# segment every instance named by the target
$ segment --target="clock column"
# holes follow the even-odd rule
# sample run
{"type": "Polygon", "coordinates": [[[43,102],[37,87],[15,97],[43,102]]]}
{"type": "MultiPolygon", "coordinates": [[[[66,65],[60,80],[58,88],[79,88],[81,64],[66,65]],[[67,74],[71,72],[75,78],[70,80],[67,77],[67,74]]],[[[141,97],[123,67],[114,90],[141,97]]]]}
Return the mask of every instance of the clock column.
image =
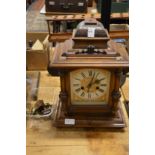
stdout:
{"type": "MultiPolygon", "coordinates": [[[[54,69],[52,69],[48,67],[47,69],[50,74],[54,76],[59,76],[60,78],[60,84],[61,90],[59,94],[59,101],[57,101],[62,103],[61,107],[62,105],[61,109],[62,108],[65,115],[67,114],[68,104],[67,105],[68,100],[68,96],[67,92],[66,87],[67,76],[65,76],[69,73],[68,72],[67,70],[57,69],[52,68],[54,69]]],[[[58,105],[60,105],[59,102],[58,105]]]]}
{"type": "Polygon", "coordinates": [[[120,82],[122,71],[123,70],[117,69],[115,72],[115,86],[113,91],[112,92],[112,97],[113,107],[112,111],[115,113],[118,109],[119,100],[121,96],[120,89],[119,91],[120,87],[120,82]]]}
{"type": "Polygon", "coordinates": [[[66,90],[65,87],[66,89],[65,83],[66,85],[66,76],[65,75],[61,75],[60,78],[61,91],[59,95],[60,101],[61,99],[62,107],[62,108],[64,112],[64,114],[66,114],[67,108],[68,95],[66,90]]]}

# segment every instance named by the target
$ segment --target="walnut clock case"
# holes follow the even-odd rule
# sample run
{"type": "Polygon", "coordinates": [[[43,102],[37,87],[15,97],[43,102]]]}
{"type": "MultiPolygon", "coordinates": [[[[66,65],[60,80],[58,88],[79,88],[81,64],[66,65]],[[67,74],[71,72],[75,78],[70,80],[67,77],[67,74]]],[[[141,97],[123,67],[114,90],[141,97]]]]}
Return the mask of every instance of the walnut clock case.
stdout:
{"type": "Polygon", "coordinates": [[[108,32],[104,29],[103,25],[95,20],[91,19],[80,23],[76,30],[74,31],[72,39],[58,44],[55,49],[53,58],[52,58],[48,67],[49,73],[54,76],[60,76],[61,86],[61,90],[58,101],[54,120],[54,126],[59,127],[115,127],[120,128],[125,127],[125,123],[123,114],[120,103],[120,99],[121,95],[119,90],[120,86],[121,75],[128,72],[128,55],[124,46],[114,42],[109,38],[108,32]],[[98,30],[102,30],[104,36],[97,37],[95,35],[87,36],[77,36],[76,34],[83,31],[83,28],[89,32],[92,27],[93,32],[98,32],[98,30]],[[75,46],[78,39],[83,40],[86,45],[81,48],[75,46]],[[105,44],[102,49],[97,45],[97,40],[104,40],[103,43],[105,44]],[[87,38],[90,44],[90,39],[94,40],[93,45],[87,44],[87,38]]]}

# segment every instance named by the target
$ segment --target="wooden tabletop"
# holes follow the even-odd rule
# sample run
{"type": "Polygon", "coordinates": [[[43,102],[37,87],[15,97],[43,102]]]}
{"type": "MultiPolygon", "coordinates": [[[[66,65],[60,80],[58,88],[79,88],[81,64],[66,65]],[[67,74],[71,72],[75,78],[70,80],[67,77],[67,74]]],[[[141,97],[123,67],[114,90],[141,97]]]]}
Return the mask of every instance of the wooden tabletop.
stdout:
{"type": "MultiPolygon", "coordinates": [[[[27,155],[128,155],[128,119],[123,103],[122,105],[125,116],[127,127],[121,130],[115,129],[103,129],[91,128],[93,129],[83,128],[79,129],[71,128],[66,129],[62,128],[58,129],[52,126],[52,120],[50,119],[45,120],[41,119],[27,119],[27,130],[26,128],[27,133],[26,140],[27,155]]],[[[40,89],[43,87],[51,88],[51,92],[46,94],[52,95],[53,93],[53,97],[52,104],[53,104],[58,96],[60,89],[59,77],[50,77],[46,71],[40,73],[39,87],[40,89]]],[[[46,90],[49,91],[49,89],[46,90]]]]}

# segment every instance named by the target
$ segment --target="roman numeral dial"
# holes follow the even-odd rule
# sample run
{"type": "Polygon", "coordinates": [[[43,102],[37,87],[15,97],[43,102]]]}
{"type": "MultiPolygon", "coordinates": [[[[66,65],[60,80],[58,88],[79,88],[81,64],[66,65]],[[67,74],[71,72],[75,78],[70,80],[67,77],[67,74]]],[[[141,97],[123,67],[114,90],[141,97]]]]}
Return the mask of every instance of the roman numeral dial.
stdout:
{"type": "Polygon", "coordinates": [[[109,71],[101,69],[80,69],[73,71],[70,74],[71,85],[70,83],[71,91],[71,99],[73,103],[84,103],[89,104],[87,103],[94,104],[96,103],[100,104],[104,102],[108,99],[109,91],[110,79],[110,75],[111,75],[109,71]]]}

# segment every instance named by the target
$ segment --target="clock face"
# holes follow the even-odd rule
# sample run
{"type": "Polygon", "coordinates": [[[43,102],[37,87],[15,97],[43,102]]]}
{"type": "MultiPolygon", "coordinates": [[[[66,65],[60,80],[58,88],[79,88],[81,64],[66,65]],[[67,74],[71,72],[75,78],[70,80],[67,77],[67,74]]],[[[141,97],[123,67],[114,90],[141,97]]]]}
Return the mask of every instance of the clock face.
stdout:
{"type": "Polygon", "coordinates": [[[89,68],[91,69],[79,69],[71,72],[70,74],[71,86],[70,84],[71,94],[71,103],[74,105],[103,105],[108,103],[109,94],[110,80],[111,72],[103,69],[93,69],[89,68]]]}

